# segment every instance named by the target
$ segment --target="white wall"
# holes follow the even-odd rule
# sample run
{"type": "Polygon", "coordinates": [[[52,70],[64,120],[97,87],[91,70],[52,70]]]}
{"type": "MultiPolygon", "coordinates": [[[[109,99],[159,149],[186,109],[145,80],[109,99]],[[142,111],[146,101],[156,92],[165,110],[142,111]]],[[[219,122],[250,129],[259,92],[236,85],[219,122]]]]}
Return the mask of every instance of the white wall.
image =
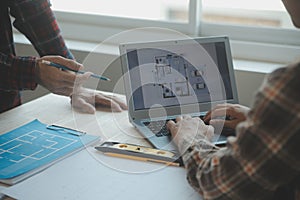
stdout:
{"type": "Polygon", "coordinates": [[[247,71],[235,70],[235,74],[236,78],[238,92],[239,102],[244,105],[249,106],[251,105],[256,92],[262,83],[266,75],[265,73],[251,72],[247,71]]]}

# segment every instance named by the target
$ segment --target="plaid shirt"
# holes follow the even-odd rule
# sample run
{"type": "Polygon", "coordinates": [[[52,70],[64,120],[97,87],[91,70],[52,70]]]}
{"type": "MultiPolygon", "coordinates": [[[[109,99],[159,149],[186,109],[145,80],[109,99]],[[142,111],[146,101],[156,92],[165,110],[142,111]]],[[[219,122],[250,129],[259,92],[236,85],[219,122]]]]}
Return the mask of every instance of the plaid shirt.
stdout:
{"type": "Polygon", "coordinates": [[[73,58],[64,41],[60,34],[60,30],[50,6],[50,2],[46,0],[0,0],[0,112],[7,110],[21,104],[19,91],[22,90],[28,89],[32,90],[36,88],[37,84],[35,80],[35,72],[36,58],[29,56],[16,56],[12,32],[12,27],[10,17],[11,16],[15,19],[13,23],[14,27],[27,37],[34,47],[40,56],[49,55],[60,55],[69,58],[73,58]]]}
{"type": "MultiPolygon", "coordinates": [[[[227,149],[219,149],[205,141],[205,146],[202,141],[194,142],[183,155],[183,159],[186,167],[188,180],[193,187],[202,195],[204,199],[240,199],[244,200],[265,199],[300,199],[300,100],[300,63],[273,71],[257,93],[253,107],[249,113],[245,122],[239,124],[237,128],[237,137],[228,137],[227,149]]],[[[187,139],[183,139],[179,145],[179,149],[183,149],[187,139]]]]}

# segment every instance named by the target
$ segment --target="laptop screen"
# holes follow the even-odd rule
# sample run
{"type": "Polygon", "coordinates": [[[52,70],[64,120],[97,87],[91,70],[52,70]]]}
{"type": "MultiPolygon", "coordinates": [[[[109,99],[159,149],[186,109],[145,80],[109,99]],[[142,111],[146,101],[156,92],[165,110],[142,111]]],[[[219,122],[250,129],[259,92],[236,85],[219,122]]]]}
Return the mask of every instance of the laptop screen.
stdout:
{"type": "Polygon", "coordinates": [[[234,98],[231,76],[232,67],[228,61],[228,56],[224,40],[214,42],[204,42],[197,44],[202,48],[201,52],[192,52],[193,48],[189,50],[189,45],[194,45],[194,43],[187,43],[183,45],[178,44],[176,48],[167,45],[163,48],[160,44],[158,47],[143,47],[127,49],[126,56],[129,73],[129,79],[132,90],[132,97],[134,110],[139,110],[148,109],[156,105],[166,107],[178,105],[184,105],[198,103],[204,103],[214,101],[230,100],[234,98]],[[223,89],[222,95],[217,94],[221,90],[214,90],[209,88],[209,84],[213,84],[214,80],[219,78],[220,77],[223,89]],[[214,66],[218,69],[218,74],[211,76],[207,76],[209,69],[214,66]],[[201,59],[193,61],[193,57],[199,57],[200,55],[201,59]]]}

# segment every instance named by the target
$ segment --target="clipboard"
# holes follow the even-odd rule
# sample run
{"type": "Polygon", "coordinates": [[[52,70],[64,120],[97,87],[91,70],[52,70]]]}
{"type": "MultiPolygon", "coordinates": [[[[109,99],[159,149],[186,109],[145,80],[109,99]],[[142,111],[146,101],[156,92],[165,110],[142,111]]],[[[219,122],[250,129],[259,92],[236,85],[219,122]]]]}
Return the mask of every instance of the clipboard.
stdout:
{"type": "Polygon", "coordinates": [[[180,156],[179,156],[174,152],[158,149],[150,148],[148,147],[131,144],[115,142],[105,142],[100,145],[95,147],[97,150],[105,154],[105,155],[123,158],[128,159],[138,160],[142,161],[149,162],[159,163],[171,166],[182,166],[184,165],[182,160],[180,156]]]}

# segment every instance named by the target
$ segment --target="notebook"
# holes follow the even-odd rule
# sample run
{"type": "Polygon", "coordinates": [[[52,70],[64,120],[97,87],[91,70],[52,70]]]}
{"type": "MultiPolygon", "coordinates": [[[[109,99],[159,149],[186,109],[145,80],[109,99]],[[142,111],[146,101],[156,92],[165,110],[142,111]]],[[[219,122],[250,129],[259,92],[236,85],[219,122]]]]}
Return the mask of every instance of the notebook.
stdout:
{"type": "MultiPolygon", "coordinates": [[[[182,115],[203,116],[214,106],[221,103],[238,103],[238,99],[233,67],[229,42],[229,38],[225,36],[216,36],[212,37],[207,37],[173,40],[130,43],[122,44],[119,46],[121,57],[121,61],[126,97],[129,109],[129,120],[148,141],[155,147],[161,149],[176,151],[176,147],[173,143],[170,134],[165,126],[166,122],[182,115]]],[[[222,144],[226,143],[226,136],[222,135],[224,131],[222,130],[215,133],[213,141],[216,144],[222,144]]],[[[226,132],[228,136],[228,129],[226,132]]]]}
{"type": "Polygon", "coordinates": [[[82,149],[91,143],[100,140],[99,136],[88,135],[83,132],[72,129],[54,125],[49,126],[40,122],[39,120],[34,120],[9,132],[0,135],[0,182],[11,185],[19,182],[43,170],[52,165],[56,162],[82,149]]]}

